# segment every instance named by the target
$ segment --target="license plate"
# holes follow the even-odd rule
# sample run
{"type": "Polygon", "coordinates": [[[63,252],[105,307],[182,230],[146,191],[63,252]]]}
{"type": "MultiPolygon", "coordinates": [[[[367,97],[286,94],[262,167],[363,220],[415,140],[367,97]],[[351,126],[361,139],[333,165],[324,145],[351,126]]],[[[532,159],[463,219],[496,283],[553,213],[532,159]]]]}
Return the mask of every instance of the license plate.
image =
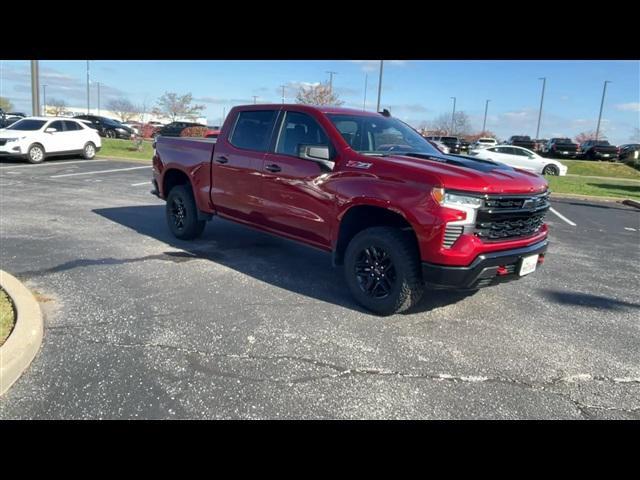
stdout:
{"type": "Polygon", "coordinates": [[[568,154],[570,152],[566,151],[561,152],[564,154],[568,154]]]}
{"type": "Polygon", "coordinates": [[[519,275],[522,276],[529,274],[535,271],[536,269],[539,255],[533,255],[531,256],[523,257],[520,267],[519,275]]]}
{"type": "Polygon", "coordinates": [[[609,157],[609,154],[603,154],[604,157],[609,157]]]}

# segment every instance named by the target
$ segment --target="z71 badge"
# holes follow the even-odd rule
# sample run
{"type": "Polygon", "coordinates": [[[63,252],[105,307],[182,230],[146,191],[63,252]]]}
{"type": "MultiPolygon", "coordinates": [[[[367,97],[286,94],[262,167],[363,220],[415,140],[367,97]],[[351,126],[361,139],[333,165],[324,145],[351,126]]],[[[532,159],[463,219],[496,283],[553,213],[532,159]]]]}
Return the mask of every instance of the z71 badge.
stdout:
{"type": "Polygon", "coordinates": [[[357,161],[348,161],[346,165],[348,167],[358,168],[363,169],[367,169],[371,167],[372,163],[363,162],[357,161]]]}

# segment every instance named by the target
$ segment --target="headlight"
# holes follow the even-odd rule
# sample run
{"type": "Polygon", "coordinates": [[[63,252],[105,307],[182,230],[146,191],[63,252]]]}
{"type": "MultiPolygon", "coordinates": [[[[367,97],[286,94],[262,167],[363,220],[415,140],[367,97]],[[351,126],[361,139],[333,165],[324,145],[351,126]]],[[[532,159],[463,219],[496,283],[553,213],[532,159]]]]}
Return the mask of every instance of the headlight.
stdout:
{"type": "Polygon", "coordinates": [[[444,188],[434,188],[432,191],[433,198],[442,206],[464,212],[466,215],[465,219],[447,223],[455,225],[471,225],[475,224],[477,210],[483,205],[483,199],[477,197],[454,193],[446,192],[444,188]]]}

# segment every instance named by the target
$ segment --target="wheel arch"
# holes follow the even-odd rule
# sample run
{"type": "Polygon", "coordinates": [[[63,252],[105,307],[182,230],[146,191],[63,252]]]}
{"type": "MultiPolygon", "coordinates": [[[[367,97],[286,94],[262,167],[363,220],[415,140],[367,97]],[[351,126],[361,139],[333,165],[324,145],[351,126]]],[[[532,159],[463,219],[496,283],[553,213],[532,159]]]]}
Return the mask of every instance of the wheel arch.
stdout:
{"type": "Polygon", "coordinates": [[[334,240],[334,246],[332,254],[332,259],[333,265],[342,265],[344,261],[344,254],[349,243],[355,235],[367,228],[379,226],[389,226],[394,227],[409,233],[419,251],[419,245],[415,229],[412,224],[401,211],[385,206],[377,205],[373,203],[362,203],[352,205],[345,209],[339,217],[339,224],[336,230],[334,240]]]}

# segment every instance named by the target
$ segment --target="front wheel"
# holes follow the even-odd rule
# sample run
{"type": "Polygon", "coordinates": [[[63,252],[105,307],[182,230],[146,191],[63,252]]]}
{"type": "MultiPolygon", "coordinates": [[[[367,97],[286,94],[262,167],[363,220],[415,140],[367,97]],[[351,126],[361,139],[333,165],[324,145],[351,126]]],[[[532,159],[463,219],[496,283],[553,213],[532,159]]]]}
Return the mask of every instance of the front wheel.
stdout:
{"type": "Polygon", "coordinates": [[[190,240],[196,238],[203,232],[206,222],[203,220],[198,220],[198,211],[190,185],[178,185],[171,189],[166,202],[166,217],[169,228],[175,237],[182,240],[190,240]]]}
{"type": "Polygon", "coordinates": [[[407,233],[393,227],[372,227],[362,231],[353,238],[346,249],[344,267],[346,280],[350,290],[357,302],[364,307],[380,315],[389,315],[405,311],[418,303],[424,293],[424,286],[421,275],[419,253],[414,239],[407,233]]]}
{"type": "Polygon", "coordinates": [[[43,162],[45,158],[45,152],[42,146],[38,144],[33,144],[35,145],[30,146],[27,153],[27,162],[34,164],[38,164],[43,162]]]}
{"type": "Polygon", "coordinates": [[[543,171],[543,175],[547,175],[558,176],[560,172],[559,173],[559,169],[556,165],[550,164],[544,167],[543,171]]]}

